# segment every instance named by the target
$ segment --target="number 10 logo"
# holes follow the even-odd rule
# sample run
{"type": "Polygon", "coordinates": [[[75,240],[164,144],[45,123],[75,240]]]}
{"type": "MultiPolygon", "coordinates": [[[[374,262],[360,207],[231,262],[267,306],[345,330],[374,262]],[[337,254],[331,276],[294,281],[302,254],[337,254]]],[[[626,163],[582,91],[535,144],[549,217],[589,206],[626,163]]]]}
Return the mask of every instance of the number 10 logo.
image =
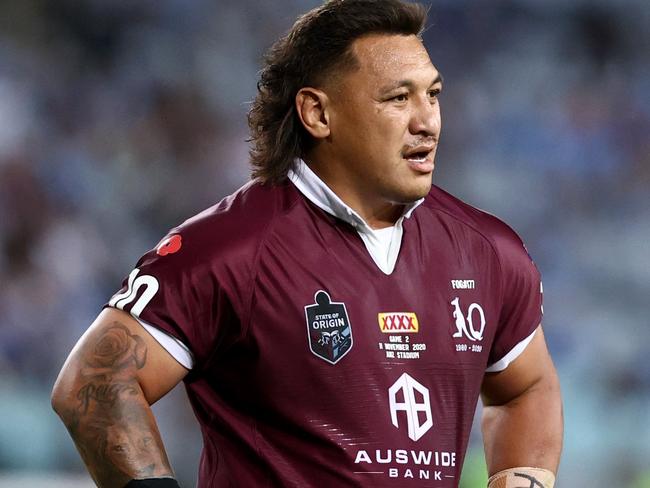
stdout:
{"type": "Polygon", "coordinates": [[[453,335],[454,338],[460,338],[466,336],[469,340],[474,341],[483,340],[483,334],[486,323],[484,311],[478,303],[473,303],[469,306],[466,317],[463,315],[458,296],[455,299],[451,301],[451,305],[454,306],[453,315],[457,330],[453,335]],[[474,326],[474,312],[478,312],[478,317],[480,320],[480,325],[478,331],[474,326]]]}

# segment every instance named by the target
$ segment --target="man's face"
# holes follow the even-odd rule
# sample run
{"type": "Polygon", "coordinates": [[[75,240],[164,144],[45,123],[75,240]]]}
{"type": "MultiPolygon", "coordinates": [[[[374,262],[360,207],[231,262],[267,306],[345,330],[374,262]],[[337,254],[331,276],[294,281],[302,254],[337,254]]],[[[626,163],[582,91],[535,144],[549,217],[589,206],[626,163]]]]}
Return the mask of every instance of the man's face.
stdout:
{"type": "Polygon", "coordinates": [[[437,97],[442,85],[438,71],[432,64],[425,48],[416,36],[388,35],[371,35],[356,40],[352,46],[360,68],[342,74],[330,84],[328,92],[331,101],[329,149],[338,183],[345,182],[344,192],[351,192],[366,202],[408,203],[425,196],[431,188],[435,154],[441,127],[440,111],[437,97]]]}

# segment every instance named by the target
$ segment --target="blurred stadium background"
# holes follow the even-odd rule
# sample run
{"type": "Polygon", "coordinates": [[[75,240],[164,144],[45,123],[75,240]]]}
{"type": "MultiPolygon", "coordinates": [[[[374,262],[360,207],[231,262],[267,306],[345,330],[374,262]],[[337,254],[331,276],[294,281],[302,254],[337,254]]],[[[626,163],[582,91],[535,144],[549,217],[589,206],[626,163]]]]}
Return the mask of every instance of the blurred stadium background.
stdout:
{"type": "MultiPolygon", "coordinates": [[[[56,0],[1,0],[0,11],[0,487],[91,486],[71,441],[49,406],[50,388],[69,350],[143,252],[157,243],[166,230],[240,186],[248,177],[245,113],[255,92],[256,75],[264,49],[289,27],[297,14],[319,3],[313,0],[56,0]]],[[[438,0],[432,3],[426,43],[446,82],[442,102],[444,127],[435,181],[471,203],[503,217],[523,236],[544,277],[546,334],[563,383],[567,434],[558,487],[650,488],[650,305],[650,4],[645,0],[438,0]]],[[[172,462],[184,487],[194,485],[201,441],[182,389],[155,405],[172,462]]],[[[467,488],[486,486],[480,432],[475,428],[461,486],[467,488]]]]}

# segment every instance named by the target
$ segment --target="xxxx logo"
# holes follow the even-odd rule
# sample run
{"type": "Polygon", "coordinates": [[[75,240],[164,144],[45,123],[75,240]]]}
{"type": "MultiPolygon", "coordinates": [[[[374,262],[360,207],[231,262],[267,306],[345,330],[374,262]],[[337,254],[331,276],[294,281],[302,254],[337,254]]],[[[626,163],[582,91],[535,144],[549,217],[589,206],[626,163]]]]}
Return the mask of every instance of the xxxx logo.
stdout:
{"type": "Polygon", "coordinates": [[[417,317],[415,313],[399,312],[394,313],[378,313],[378,321],[380,329],[383,333],[417,333],[419,330],[419,325],[417,317]]]}

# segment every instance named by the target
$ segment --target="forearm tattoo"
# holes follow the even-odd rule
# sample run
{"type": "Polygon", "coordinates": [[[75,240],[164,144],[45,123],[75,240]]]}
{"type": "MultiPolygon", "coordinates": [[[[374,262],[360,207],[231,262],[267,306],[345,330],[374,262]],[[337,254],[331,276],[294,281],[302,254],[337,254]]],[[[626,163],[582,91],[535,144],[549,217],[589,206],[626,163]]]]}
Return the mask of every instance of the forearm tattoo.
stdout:
{"type": "Polygon", "coordinates": [[[73,392],[76,401],[71,411],[65,417],[66,424],[96,483],[102,487],[123,487],[130,479],[159,476],[173,476],[153,416],[136,378],[136,372],[145,366],[147,359],[147,346],[140,336],[131,333],[127,327],[115,321],[98,339],[93,349],[82,353],[80,379],[74,387],[73,392]]]}

